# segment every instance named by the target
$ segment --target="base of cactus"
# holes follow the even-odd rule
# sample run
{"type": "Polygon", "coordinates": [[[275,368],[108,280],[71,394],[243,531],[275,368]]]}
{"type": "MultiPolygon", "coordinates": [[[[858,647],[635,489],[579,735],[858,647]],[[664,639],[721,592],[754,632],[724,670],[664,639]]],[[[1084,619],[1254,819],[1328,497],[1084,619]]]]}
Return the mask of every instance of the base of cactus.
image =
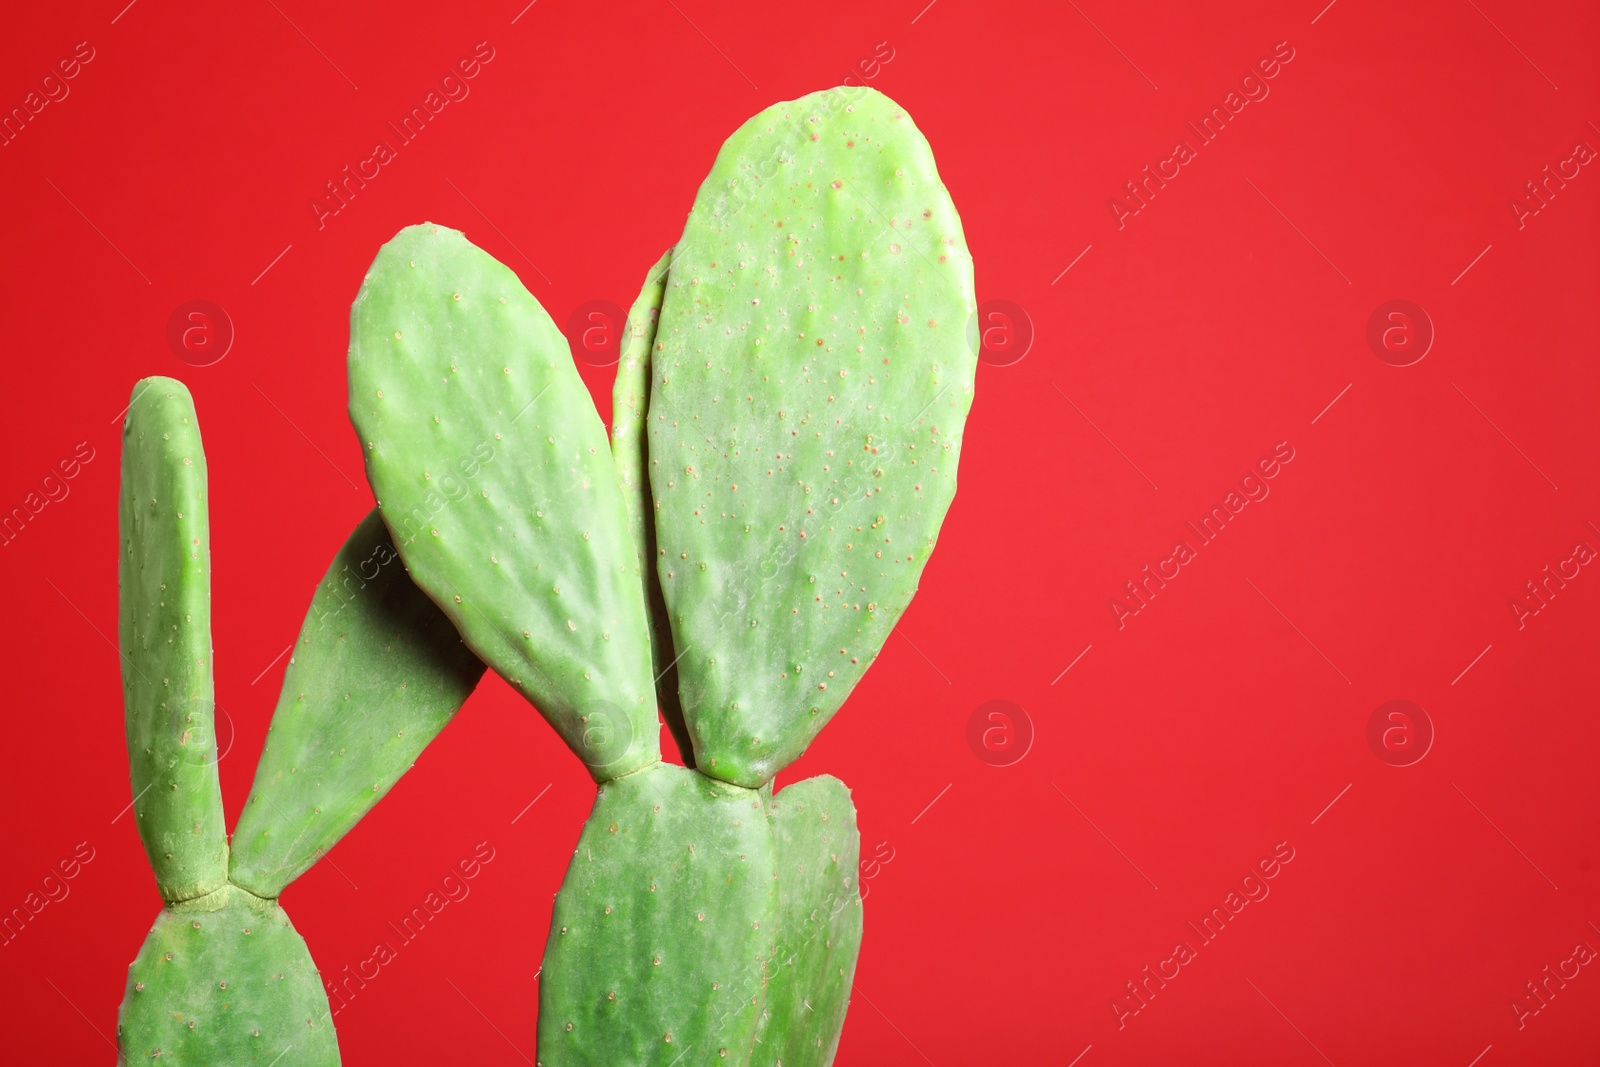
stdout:
{"type": "Polygon", "coordinates": [[[690,1067],[698,1064],[743,1067],[819,1067],[831,1063],[846,1012],[862,929],[862,907],[855,875],[860,842],[848,789],[827,775],[793,784],[774,797],[769,788],[747,789],[663,762],[602,785],[556,901],[541,974],[538,1059],[541,1067],[690,1067]]]}
{"type": "Polygon", "coordinates": [[[153,1061],[187,1065],[294,1064],[298,1067],[338,1067],[340,1058],[327,998],[306,945],[276,901],[258,897],[229,884],[213,894],[163,908],[130,969],[118,1021],[119,1066],[153,1061]]]}

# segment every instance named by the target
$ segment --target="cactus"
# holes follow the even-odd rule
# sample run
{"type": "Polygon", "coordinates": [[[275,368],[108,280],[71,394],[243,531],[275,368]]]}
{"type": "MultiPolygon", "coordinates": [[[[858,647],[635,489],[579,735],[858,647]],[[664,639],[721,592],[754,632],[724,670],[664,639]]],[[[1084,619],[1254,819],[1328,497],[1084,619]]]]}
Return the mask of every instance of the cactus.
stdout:
{"type": "Polygon", "coordinates": [[[386,794],[454,715],[484,673],[486,667],[467,650],[444,614],[412,583],[399,562],[377,510],[363,519],[336,555],[317,591],[293,651],[250,794],[233,833],[230,872],[233,883],[261,897],[274,897],[330,849],[386,794]]]}
{"type": "Polygon", "coordinates": [[[600,784],[556,903],[540,978],[539,1047],[541,1064],[831,1063],[846,1009],[862,930],[854,808],[842,783],[820,777],[772,794],[772,776],[795,759],[844,701],[910,600],[950,502],[976,364],[972,270],[958,218],[920,132],[893,102],[870,90],[835,89],[771,108],[746,123],[723,147],[675,247],[651,269],[630,316],[615,383],[610,474],[602,469],[603,434],[550,319],[510,272],[454,231],[430,224],[405,229],[378,253],[351,312],[351,411],[380,508],[406,566],[476,653],[539,708],[600,784]],[[687,767],[659,765],[653,709],[662,713],[687,767]],[[474,471],[456,461],[490,440],[495,458],[474,471]]]}
{"type": "Polygon", "coordinates": [[[844,1021],[863,929],[863,910],[857,880],[860,844],[855,812],[847,787],[830,776],[816,776],[783,789],[769,805],[777,856],[778,909],[774,960],[768,969],[767,1004],[760,1031],[761,1039],[751,1067],[823,1067],[832,1062],[844,1021]]]}
{"type": "Polygon", "coordinates": [[[557,898],[541,975],[538,1044],[542,1064],[745,1063],[759,1026],[766,964],[772,953],[777,914],[775,853],[761,795],[676,766],[659,765],[602,785],[557,898]]]}
{"type": "Polygon", "coordinates": [[[621,492],[605,434],[563,338],[545,311],[510,271],[453,230],[428,224],[405,228],[379,251],[351,309],[350,416],[363,445],[368,477],[403,561],[415,580],[454,622],[468,646],[533,702],[599,781],[651,765],[660,756],[645,607],[621,492]]]}
{"type": "Polygon", "coordinates": [[[339,1055],[327,998],[307,948],[276,900],[283,888],[325,853],[388,790],[461,705],[483,672],[445,617],[405,576],[376,512],[359,524],[330,567],[296,643],[257,777],[230,850],[223,828],[213,724],[206,463],[191,396],[180,382],[154,377],[137,384],[123,432],[119,625],[135,817],[166,903],[129,971],[118,1023],[119,1063],[156,1058],[183,1064],[339,1064],[339,1055]]]}
{"type": "Polygon", "coordinates": [[[136,386],[125,423],[119,515],[121,529],[119,639],[134,817],[164,900],[172,902],[201,898],[220,889],[226,882],[227,848],[213,727],[214,701],[210,615],[210,562],[206,464],[191,398],[180,382],[155,377],[136,386]]]}
{"type": "Polygon", "coordinates": [[[297,1064],[337,1065],[340,1061],[327,999],[306,945],[276,902],[259,898],[231,884],[210,894],[171,905],[162,911],[130,969],[118,1026],[119,1063],[158,1061],[189,1065],[271,1063],[278,1057],[297,1064]]]}
{"type": "Polygon", "coordinates": [[[687,767],[694,768],[693,748],[678,699],[676,662],[669,621],[654,565],[658,551],[653,518],[648,469],[648,438],[646,432],[651,376],[651,357],[660,307],[664,296],[671,255],[670,249],[651,269],[641,293],[629,311],[614,384],[611,445],[622,486],[637,563],[650,614],[651,661],[656,665],[656,691],[659,708],[687,767]]]}
{"type": "Polygon", "coordinates": [[[541,1065],[828,1065],[838,1045],[863,932],[856,815],[847,787],[825,775],[774,792],[773,777],[796,759],[840,707],[911,600],[951,499],[977,359],[972,261],[928,145],[904,111],[874,90],[837,88],[767,108],[729,137],[698,193],[679,242],[651,269],[630,316],[616,379],[610,442],[558,330],[513,273],[455,231],[429,223],[404,229],[380,249],[351,308],[348,408],[377,504],[332,561],[296,643],[255,780],[231,846],[224,833],[214,752],[204,458],[188,392],[165,378],[141,382],[125,428],[121,632],[135,816],[166,904],[132,968],[117,1032],[123,1058],[175,1055],[183,1063],[338,1063],[337,1042],[313,962],[276,900],[386,793],[492,667],[538,709],[599,785],[557,900],[540,976],[538,1049],[541,1065]],[[672,732],[686,766],[661,763],[658,713],[672,732]]]}
{"type": "MultiPolygon", "coordinates": [[[[561,968],[576,953],[563,940],[581,920],[590,958],[643,950],[638,929],[593,913],[601,897],[585,847],[613,830],[599,800],[557,901],[541,993],[540,1052],[543,1063],[831,1063],[846,1009],[862,930],[856,868],[860,843],[848,791],[833,778],[810,779],[770,796],[771,777],[798,756],[846,698],[908,604],[953,495],[962,428],[972,398],[976,359],[973,270],[957,215],[924,140],[902,108],[873,90],[840,88],[774,106],[751,119],[722,148],[672,252],[648,358],[648,390],[637,387],[638,368],[621,365],[615,396],[645,410],[648,513],[655,546],[655,583],[670,623],[682,713],[696,771],[721,783],[714,792],[740,800],[765,796],[770,836],[752,841],[743,863],[773,863],[778,891],[770,954],[740,979],[761,1009],[756,1040],[746,1047],[738,1018],[709,1005],[704,989],[676,1007],[680,1030],[697,1039],[677,1052],[666,1047],[660,1012],[622,1021],[607,1015],[593,973],[561,968]],[[610,1017],[610,1033],[573,1038],[583,1023],[599,1027],[610,1017]]],[[[636,306],[629,337],[644,327],[637,309],[653,306],[658,264],[636,306]]],[[[723,936],[743,935],[744,912],[734,912],[723,936]]],[[[623,869],[618,878],[635,886],[644,870],[623,869]]]]}
{"type": "Polygon", "coordinates": [[[125,423],[120,514],[121,532],[119,626],[134,814],[166,905],[130,970],[118,1027],[119,1058],[125,1062],[163,1056],[181,1063],[240,1062],[277,1057],[298,1048],[297,1062],[320,1065],[339,1063],[328,1007],[306,947],[275,901],[256,898],[227,882],[228,855],[214,741],[207,471],[192,399],[181,383],[155,377],[136,386],[125,423]]]}
{"type": "Polygon", "coordinates": [[[693,646],[678,662],[681,698],[700,769],[746,787],[758,785],[799,756],[861,678],[913,594],[953,494],[963,421],[971,401],[976,364],[973,271],[954,206],[940,181],[928,145],[902,109],[872,89],[837,88],[768,108],[730,137],[703,185],[674,253],[655,346],[649,429],[660,579],[678,647],[693,646]]]}

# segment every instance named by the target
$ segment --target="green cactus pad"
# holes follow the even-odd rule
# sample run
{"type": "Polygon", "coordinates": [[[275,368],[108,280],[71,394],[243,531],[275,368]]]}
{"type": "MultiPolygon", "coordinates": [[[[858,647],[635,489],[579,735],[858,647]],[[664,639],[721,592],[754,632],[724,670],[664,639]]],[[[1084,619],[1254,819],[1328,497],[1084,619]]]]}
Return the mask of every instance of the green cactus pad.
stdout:
{"type": "Polygon", "coordinates": [[[702,772],[753,787],[796,758],[831,717],[876,655],[914,593],[955,490],[961,432],[972,397],[976,362],[974,276],[960,221],[925,140],[903,109],[872,89],[839,87],[769,108],[746,123],[726,142],[699,193],[674,255],[657,331],[649,412],[649,442],[660,577],[678,649],[681,699],[702,772]]]}
{"type": "Polygon", "coordinates": [[[340,1058],[326,995],[305,944],[278,905],[229,886],[207,896],[163,909],[130,969],[117,1027],[119,1064],[151,1063],[209,1067],[263,1066],[338,1067],[340,1058]]]}
{"type": "Polygon", "coordinates": [[[648,438],[645,431],[651,379],[651,354],[671,257],[670,249],[651,269],[642,291],[629,312],[614,383],[611,444],[625,501],[650,616],[650,637],[657,701],[686,766],[694,767],[693,747],[685,725],[677,691],[678,677],[669,621],[654,563],[657,552],[648,470],[648,438]]]}
{"type": "Polygon", "coordinates": [[[863,911],[857,876],[860,841],[849,790],[832,776],[818,776],[783,788],[767,806],[777,848],[779,911],[775,957],[769,971],[765,1011],[751,1067],[825,1067],[833,1061],[847,1008],[863,929],[863,911]]]}
{"type": "Polygon", "coordinates": [[[538,1034],[542,1067],[744,1064],[757,1030],[777,914],[773,840],[761,795],[668,763],[606,783],[599,792],[556,901],[541,974],[538,1034]]]}
{"type": "Polygon", "coordinates": [[[200,897],[221,888],[226,878],[227,848],[214,733],[207,467],[192,399],[182,382],[155,376],[136,383],[124,425],[120,500],[119,631],[126,728],[135,819],[164,900],[171,902],[200,897]]]}
{"type": "Polygon", "coordinates": [[[288,667],[253,786],[233,835],[229,880],[260,897],[274,897],[329,850],[382,798],[455,714],[484,673],[484,666],[462,643],[451,621],[412,583],[396,553],[378,510],[373,510],[340,549],[315,593],[288,667]]]}
{"type": "Polygon", "coordinates": [[[604,430],[560,332],[512,272],[452,229],[427,224],[405,228],[379,251],[352,307],[349,358],[350,414],[364,449],[368,476],[396,545],[414,580],[449,616],[470,648],[535,704],[600,782],[660,759],[645,603],[618,479],[604,430]]]}

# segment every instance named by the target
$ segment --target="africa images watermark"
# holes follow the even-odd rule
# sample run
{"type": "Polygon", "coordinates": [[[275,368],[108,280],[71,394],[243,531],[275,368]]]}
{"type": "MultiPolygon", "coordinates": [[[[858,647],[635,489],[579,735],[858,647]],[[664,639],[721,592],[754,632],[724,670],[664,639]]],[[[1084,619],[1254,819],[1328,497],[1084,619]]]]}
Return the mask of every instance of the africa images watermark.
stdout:
{"type": "Polygon", "coordinates": [[[62,903],[70,893],[69,882],[81,873],[82,868],[94,860],[97,852],[88,841],[77,843],[71,856],[59,860],[52,871],[42,877],[39,890],[27,892],[21,904],[0,916],[0,947],[8,947],[21,933],[51,903],[62,903]]]}
{"type": "Polygon", "coordinates": [[[1296,457],[1295,451],[1286,440],[1275,444],[1272,454],[1259,460],[1239,481],[1238,489],[1227,492],[1222,501],[1196,522],[1189,521],[1184,525],[1194,542],[1187,536],[1175,544],[1170,555],[1153,565],[1146,564],[1136,579],[1125,582],[1125,593],[1109,599],[1108,605],[1121,630],[1126,627],[1127,620],[1144,610],[1167,583],[1182,574],[1182,568],[1198,558],[1198,548],[1210,544],[1250,503],[1264,501],[1271,491],[1268,482],[1296,457]]]}
{"type": "Polygon", "coordinates": [[[1250,904],[1264,901],[1270,893],[1268,882],[1278,876],[1297,854],[1287,841],[1276,843],[1271,854],[1261,859],[1242,876],[1237,889],[1230,890],[1218,905],[1213,906],[1199,921],[1186,923],[1187,928],[1193,935],[1193,942],[1187,936],[1175,943],[1169,956],[1152,965],[1145,965],[1137,979],[1125,981],[1125,993],[1113,997],[1108,1004],[1120,1030],[1124,1029],[1128,1019],[1141,1013],[1168,983],[1177,979],[1184,968],[1200,957],[1197,949],[1211,944],[1250,904]]]}
{"type": "Polygon", "coordinates": [[[1125,183],[1125,193],[1108,199],[1108,206],[1118,230],[1124,229],[1128,218],[1140,213],[1166,184],[1180,175],[1183,167],[1199,158],[1199,149],[1211,144],[1232,121],[1236,120],[1249,104],[1263,102],[1270,93],[1269,82],[1281,73],[1283,67],[1294,60],[1296,53],[1286,40],[1275,45],[1271,55],[1258,60],[1252,69],[1240,78],[1238,90],[1229,90],[1220,103],[1199,119],[1198,126],[1193,120],[1185,124],[1193,136],[1193,143],[1187,138],[1175,142],[1169,156],[1143,168],[1140,176],[1125,183]]]}
{"type": "Polygon", "coordinates": [[[1569,982],[1579,977],[1583,968],[1596,959],[1597,954],[1593,946],[1586,939],[1575,942],[1571,955],[1553,965],[1544,965],[1538,978],[1525,982],[1525,991],[1509,1001],[1509,1007],[1518,1024],[1518,1030],[1524,1029],[1529,1019],[1540,1014],[1569,982]]]}
{"type": "Polygon", "coordinates": [[[0,116],[0,147],[8,147],[31,123],[36,122],[49,103],[62,103],[69,95],[71,90],[67,83],[79,75],[81,69],[96,57],[95,49],[85,40],[76,44],[71,55],[58,60],[54,68],[39,79],[38,88],[28,90],[20,105],[12,107],[9,112],[0,116]]]}
{"type": "Polygon", "coordinates": [[[1525,629],[1528,619],[1540,614],[1567,584],[1581,575],[1581,569],[1596,558],[1596,550],[1587,540],[1578,540],[1568,557],[1557,561],[1554,566],[1545,564],[1538,578],[1526,580],[1526,596],[1521,594],[1509,600],[1510,609],[1517,621],[1518,630],[1525,629]]]}
{"type": "Polygon", "coordinates": [[[1586,141],[1578,141],[1567,158],[1558,160],[1553,167],[1545,164],[1538,178],[1524,182],[1524,193],[1509,200],[1509,207],[1517,222],[1518,231],[1524,229],[1529,219],[1539,214],[1569,182],[1579,177],[1581,169],[1596,158],[1596,149],[1586,141]]]}
{"type": "Polygon", "coordinates": [[[496,856],[495,850],[486,840],[475,845],[471,855],[458,861],[453,870],[440,879],[438,890],[430,890],[420,903],[401,919],[398,928],[392,921],[388,925],[395,935],[393,940],[384,939],[375,944],[370,955],[353,965],[346,964],[332,980],[323,978],[333,1015],[338,1015],[358,993],[379,976],[382,968],[398,959],[400,951],[413,942],[450,904],[463,902],[471,892],[470,884],[496,856]]]}
{"type": "Polygon", "coordinates": [[[398,158],[397,146],[402,148],[411,143],[450,103],[463,101],[470,92],[469,83],[497,54],[486,40],[475,45],[472,55],[460,60],[440,80],[438,89],[432,89],[397,122],[386,123],[395,140],[393,144],[387,138],[378,140],[367,158],[343,167],[337,180],[325,181],[326,195],[311,199],[308,204],[320,230],[325,228],[328,219],[343,211],[368,182],[377,179],[383,167],[398,158]]]}
{"type": "MultiPolygon", "coordinates": [[[[430,523],[448,504],[466,499],[468,492],[468,485],[496,455],[495,448],[486,438],[475,444],[471,454],[461,456],[454,464],[459,479],[448,463],[436,481],[432,472],[425,472],[424,478],[432,484],[420,502],[408,511],[393,515],[386,514],[386,520],[392,521],[391,530],[398,528],[400,543],[410,545],[425,529],[437,536],[437,531],[431,528],[430,523]]],[[[495,433],[495,439],[500,440],[500,434],[495,433]]]]}
{"type": "Polygon", "coordinates": [[[95,449],[86,441],[81,441],[74,446],[72,454],[57,461],[54,471],[43,476],[40,483],[40,491],[28,491],[21,503],[0,516],[0,547],[8,547],[21,533],[51,502],[60,503],[70,494],[70,481],[78,476],[84,466],[92,462],[96,455],[95,449]]]}

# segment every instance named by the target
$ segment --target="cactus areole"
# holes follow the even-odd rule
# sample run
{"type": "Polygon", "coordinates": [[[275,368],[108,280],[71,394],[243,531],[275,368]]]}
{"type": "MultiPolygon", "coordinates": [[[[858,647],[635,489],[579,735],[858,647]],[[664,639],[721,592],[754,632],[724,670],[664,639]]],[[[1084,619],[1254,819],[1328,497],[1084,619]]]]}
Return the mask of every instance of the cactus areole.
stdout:
{"type": "Polygon", "coordinates": [[[648,272],[622,339],[609,440],[560,332],[516,275],[457,231],[430,223],[406,228],[380,249],[351,308],[348,404],[377,506],[355,529],[316,591],[289,664],[255,781],[231,843],[224,833],[214,740],[205,464],[191,398],[179,382],[148,378],[137,387],[124,432],[120,631],[135,818],[166,904],[131,970],[117,1030],[122,1057],[196,1064],[340,1062],[326,997],[305,946],[276,902],[279,893],[354,827],[458,711],[487,666],[526,698],[588,769],[598,792],[555,904],[539,980],[538,1059],[542,1067],[695,1064],[827,1067],[837,1050],[862,935],[856,813],[846,786],[824,775],[773,792],[773,782],[839,710],[912,598],[952,498],[978,354],[972,259],[928,144],[902,107],[871,89],[839,87],[767,108],[724,144],[675,244],[648,272]],[[660,722],[667,723],[685,766],[660,761],[660,722]]]}

